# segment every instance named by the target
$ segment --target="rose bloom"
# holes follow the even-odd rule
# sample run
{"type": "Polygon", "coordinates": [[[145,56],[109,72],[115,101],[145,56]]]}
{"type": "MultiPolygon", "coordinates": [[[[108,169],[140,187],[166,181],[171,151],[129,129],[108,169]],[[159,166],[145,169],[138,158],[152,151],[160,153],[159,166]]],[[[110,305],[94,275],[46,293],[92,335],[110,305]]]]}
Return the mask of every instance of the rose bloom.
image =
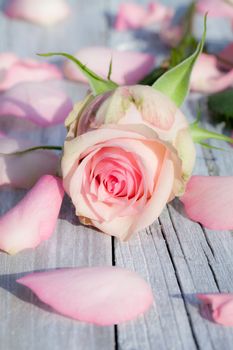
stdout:
{"type": "Polygon", "coordinates": [[[96,97],[90,95],[83,101],[75,105],[74,109],[67,118],[68,135],[64,145],[64,152],[62,160],[62,169],[64,188],[70,197],[76,209],[76,213],[84,224],[92,225],[104,232],[124,240],[128,239],[132,233],[148,226],[159,216],[167,202],[184,192],[185,184],[191,173],[195,158],[195,152],[193,144],[185,117],[170,99],[149,86],[137,86],[119,87],[115,91],[96,97]]]}

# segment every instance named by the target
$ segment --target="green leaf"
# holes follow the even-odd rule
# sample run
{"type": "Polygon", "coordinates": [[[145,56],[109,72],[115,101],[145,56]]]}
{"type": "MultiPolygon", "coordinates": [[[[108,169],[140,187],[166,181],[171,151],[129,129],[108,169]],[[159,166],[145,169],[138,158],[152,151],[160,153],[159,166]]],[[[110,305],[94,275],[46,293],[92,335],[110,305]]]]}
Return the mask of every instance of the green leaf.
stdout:
{"type": "Polygon", "coordinates": [[[215,139],[221,141],[230,142],[228,143],[233,143],[233,139],[232,138],[225,135],[209,131],[209,130],[199,127],[198,123],[196,120],[195,122],[191,124],[189,128],[190,128],[191,135],[193,139],[194,142],[197,143],[204,145],[203,141],[207,140],[208,139],[215,139]]]}
{"type": "Polygon", "coordinates": [[[233,128],[233,102],[232,104],[233,98],[233,89],[229,89],[224,91],[223,91],[209,96],[208,99],[207,104],[208,102],[208,108],[214,121],[218,123],[221,122],[225,122],[228,127],[233,128]]]}
{"type": "Polygon", "coordinates": [[[67,58],[75,63],[83,74],[87,77],[88,80],[94,95],[98,95],[112,90],[116,89],[118,85],[114,82],[111,80],[106,80],[99,76],[81,62],[78,59],[71,55],[66,53],[59,53],[55,53],[37,54],[40,56],[45,57],[58,56],[62,56],[67,58]]]}
{"type": "Polygon", "coordinates": [[[195,52],[189,57],[179,64],[162,75],[152,86],[157,90],[158,90],[172,99],[178,107],[182,104],[188,92],[189,88],[189,83],[192,70],[195,63],[203,48],[206,36],[206,21],[207,15],[205,15],[204,20],[204,29],[203,33],[202,38],[197,47],[195,52]]]}

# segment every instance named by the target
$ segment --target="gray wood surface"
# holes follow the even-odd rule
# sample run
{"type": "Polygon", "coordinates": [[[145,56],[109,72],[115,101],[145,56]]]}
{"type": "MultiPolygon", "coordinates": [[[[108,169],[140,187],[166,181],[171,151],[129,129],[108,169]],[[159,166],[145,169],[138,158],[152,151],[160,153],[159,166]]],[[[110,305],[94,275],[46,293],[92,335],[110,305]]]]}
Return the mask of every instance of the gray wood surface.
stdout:
{"type": "MultiPolygon", "coordinates": [[[[59,350],[63,349],[96,350],[109,350],[113,349],[130,350],[220,350],[233,350],[233,329],[221,327],[202,318],[199,314],[195,293],[216,292],[233,292],[233,261],[232,257],[233,237],[231,232],[217,232],[204,229],[198,224],[187,219],[178,200],[167,206],[158,220],[147,229],[137,234],[127,243],[123,243],[80,225],[69,202],[66,197],[55,233],[52,238],[34,250],[25,251],[12,257],[0,252],[0,349],[9,350],[59,350]],[[29,272],[58,267],[110,265],[113,264],[133,269],[149,282],[154,292],[155,305],[148,313],[134,321],[115,327],[99,327],[70,320],[54,313],[37,300],[29,291],[15,283],[16,278],[29,272]]],[[[159,43],[155,34],[149,31],[138,33],[117,33],[108,25],[120,2],[116,0],[74,0],[69,2],[73,8],[72,16],[68,21],[48,29],[20,21],[10,21],[0,14],[0,51],[12,51],[24,57],[34,57],[36,52],[59,51],[75,52],[79,47],[94,45],[106,45],[123,49],[138,49],[155,53],[159,48],[164,54],[167,50],[159,43]]],[[[206,150],[197,146],[197,159],[195,173],[203,175],[233,175],[233,152],[223,153],[216,150],[206,150]]],[[[61,144],[65,135],[65,129],[61,126],[41,130],[32,126],[29,137],[35,138],[42,143],[61,144]]],[[[232,39],[232,33],[228,24],[221,22],[221,31],[210,19],[208,29],[208,37],[211,48],[221,45],[232,39]]],[[[4,213],[25,195],[23,190],[0,190],[0,214],[4,213]]],[[[182,108],[191,122],[195,117],[199,95],[193,94],[182,108]]],[[[67,90],[75,102],[85,95],[86,87],[79,84],[67,83],[67,90]]],[[[187,0],[163,0],[164,3],[179,6],[187,5],[187,0]]],[[[196,29],[199,36],[201,31],[200,18],[196,19],[196,29]]],[[[206,116],[205,101],[202,101],[202,113],[206,116]]],[[[23,135],[22,124],[18,123],[18,132],[23,135]]],[[[212,129],[207,117],[206,123],[212,129]]],[[[9,123],[2,126],[9,129],[9,123]]],[[[227,144],[223,147],[233,150],[227,144]]],[[[148,1],[137,1],[144,4],[148,1]]]]}

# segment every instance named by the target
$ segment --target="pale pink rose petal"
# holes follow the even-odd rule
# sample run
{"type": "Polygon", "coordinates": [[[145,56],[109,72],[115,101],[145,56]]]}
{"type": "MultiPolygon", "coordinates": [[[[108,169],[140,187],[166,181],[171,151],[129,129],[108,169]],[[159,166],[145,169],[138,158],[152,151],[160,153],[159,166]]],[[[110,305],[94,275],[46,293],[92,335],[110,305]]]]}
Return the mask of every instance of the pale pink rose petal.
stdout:
{"type": "Polygon", "coordinates": [[[2,76],[5,71],[6,70],[11,67],[14,63],[18,61],[18,57],[13,53],[9,52],[3,52],[5,53],[0,53],[0,79],[2,79],[2,76]]]}
{"type": "Polygon", "coordinates": [[[233,294],[231,293],[222,293],[220,294],[201,294],[197,295],[197,298],[202,302],[201,307],[201,314],[205,317],[206,317],[210,316],[210,320],[211,320],[219,324],[226,326],[233,326],[233,294]]]}
{"type": "Polygon", "coordinates": [[[6,15],[12,18],[22,19],[42,25],[52,25],[65,19],[66,19],[70,12],[70,8],[65,0],[32,0],[34,1],[28,0],[8,0],[6,5],[4,11],[6,15]]]}
{"type": "Polygon", "coordinates": [[[47,150],[37,150],[32,152],[24,153],[19,155],[15,154],[11,155],[9,153],[21,151],[36,145],[34,144],[20,140],[12,139],[9,138],[0,133],[0,148],[1,152],[0,157],[0,186],[10,186],[16,188],[22,188],[27,189],[33,186],[36,182],[41,176],[46,174],[55,175],[58,169],[59,165],[59,158],[54,152],[47,150]]]}
{"type": "Polygon", "coordinates": [[[225,47],[217,56],[220,58],[219,61],[219,65],[224,69],[228,69],[233,68],[233,43],[231,43],[225,47]]]}
{"type": "Polygon", "coordinates": [[[28,287],[44,302],[60,313],[74,319],[103,326],[117,324],[134,319],[148,309],[153,302],[153,297],[152,292],[148,284],[139,276],[134,272],[124,269],[110,266],[108,267],[76,268],[62,269],[45,272],[32,273],[21,278],[16,282],[28,287]]]}
{"type": "Polygon", "coordinates": [[[10,254],[15,254],[27,248],[34,248],[40,244],[44,240],[46,240],[53,234],[63,198],[64,192],[61,179],[50,175],[44,175],[17,205],[0,218],[0,249],[10,254]]]}
{"type": "Polygon", "coordinates": [[[0,117],[12,116],[24,119],[29,120],[38,125],[45,127],[50,125],[62,123],[68,114],[72,109],[72,101],[66,94],[61,87],[59,83],[55,82],[51,82],[38,83],[28,82],[18,84],[0,95],[0,117]]]}
{"type": "Polygon", "coordinates": [[[227,17],[233,19],[233,5],[230,1],[218,0],[198,0],[196,4],[196,8],[199,13],[204,14],[208,12],[208,16],[215,17],[227,17]]]}
{"type": "Polygon", "coordinates": [[[128,3],[121,3],[119,9],[114,26],[115,30],[121,31],[129,29],[136,29],[144,27],[148,25],[156,23],[165,21],[172,17],[174,11],[170,8],[163,5],[158,2],[152,2],[148,4],[147,9],[138,4],[132,3],[134,2],[128,3]]]}
{"type": "Polygon", "coordinates": [[[186,191],[181,200],[183,202],[186,213],[190,219],[200,223],[207,228],[215,230],[229,230],[233,229],[233,214],[232,210],[233,206],[233,176],[226,177],[218,176],[192,176],[186,187],[186,191]]]}
{"type": "MultiPolygon", "coordinates": [[[[154,56],[145,53],[125,51],[117,51],[117,50],[105,47],[87,47],[79,50],[75,56],[88,67],[104,78],[107,78],[110,61],[112,60],[112,70],[111,79],[120,85],[127,84],[135,84],[153,69],[155,62],[154,56]]],[[[88,83],[86,77],[81,73],[76,65],[72,62],[66,61],[64,65],[64,74],[67,79],[88,83]]]]}
{"type": "Polygon", "coordinates": [[[208,93],[212,93],[223,90],[232,85],[233,85],[233,69],[227,72],[220,70],[218,66],[218,61],[216,57],[212,55],[205,54],[201,54],[196,63],[192,72],[190,85],[192,90],[195,91],[208,93]]]}
{"type": "Polygon", "coordinates": [[[0,69],[0,91],[8,89],[19,83],[23,82],[23,83],[28,81],[35,82],[40,82],[48,80],[57,79],[62,79],[62,73],[55,65],[43,62],[38,62],[34,60],[28,60],[30,59],[22,60],[19,59],[18,61],[12,63],[4,72],[0,69]]]}

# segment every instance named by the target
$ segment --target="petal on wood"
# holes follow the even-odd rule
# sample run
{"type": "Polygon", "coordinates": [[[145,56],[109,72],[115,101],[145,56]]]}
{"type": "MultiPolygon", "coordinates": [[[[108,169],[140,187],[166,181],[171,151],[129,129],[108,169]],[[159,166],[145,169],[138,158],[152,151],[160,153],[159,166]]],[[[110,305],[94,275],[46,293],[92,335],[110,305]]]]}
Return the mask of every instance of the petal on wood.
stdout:
{"type": "Polygon", "coordinates": [[[0,117],[5,117],[12,116],[28,120],[43,127],[56,124],[62,123],[72,109],[72,101],[63,90],[60,82],[50,82],[36,83],[32,82],[20,83],[0,95],[0,117]]]}
{"type": "Polygon", "coordinates": [[[226,326],[233,326],[233,294],[231,293],[221,293],[219,294],[201,294],[197,295],[197,297],[202,303],[200,309],[202,315],[207,318],[219,324],[226,326]]]}
{"type": "Polygon", "coordinates": [[[20,154],[8,154],[11,153],[18,152],[34,146],[34,144],[20,140],[12,139],[5,136],[0,131],[0,149],[2,154],[0,154],[0,186],[11,186],[11,187],[28,189],[34,185],[38,181],[41,176],[46,174],[55,175],[58,169],[59,165],[59,158],[53,151],[47,150],[37,150],[32,152],[28,152],[20,154]]]}
{"type": "Polygon", "coordinates": [[[186,191],[183,197],[181,197],[181,201],[183,202],[186,213],[190,219],[200,223],[207,228],[215,230],[229,230],[233,229],[233,214],[232,210],[233,206],[233,176],[226,177],[216,176],[192,176],[186,188],[186,191]]]}
{"type": "Polygon", "coordinates": [[[144,27],[151,24],[167,21],[173,14],[173,9],[169,8],[158,2],[150,2],[146,8],[138,4],[131,2],[124,2],[120,5],[119,9],[114,26],[116,30],[121,31],[129,29],[136,29],[144,27]]]}
{"type": "Polygon", "coordinates": [[[62,269],[45,272],[40,272],[27,275],[19,279],[18,282],[28,287],[44,302],[60,313],[71,318],[86,322],[104,326],[116,324],[130,320],[145,312],[151,305],[153,301],[153,297],[152,292],[148,284],[139,276],[134,272],[124,269],[110,266],[108,267],[76,268],[62,269]]]}
{"type": "MultiPolygon", "coordinates": [[[[9,58],[12,60],[8,62],[8,67],[4,69],[0,69],[1,74],[0,79],[0,91],[6,90],[10,88],[19,83],[28,81],[35,82],[40,82],[48,80],[57,79],[62,79],[62,72],[55,65],[44,62],[39,62],[34,60],[26,59],[23,60],[19,59],[13,62],[13,56],[9,58]],[[12,64],[9,63],[12,62],[12,64]]],[[[4,54],[0,55],[0,61],[1,59],[4,54]]],[[[4,57],[4,61],[6,58],[6,53],[4,57]]],[[[3,62],[1,65],[3,66],[3,62]]]]}
{"type": "Polygon", "coordinates": [[[15,254],[27,248],[34,248],[39,245],[42,241],[47,240],[52,234],[55,228],[64,193],[61,179],[50,175],[44,175],[17,205],[0,218],[0,249],[10,254],[15,254]]]}
{"type": "MultiPolygon", "coordinates": [[[[135,84],[153,69],[155,63],[155,59],[152,55],[143,53],[128,51],[119,51],[105,47],[87,47],[79,50],[75,56],[88,67],[104,78],[107,78],[110,61],[112,60],[112,70],[111,79],[120,85],[125,84],[135,84]]],[[[80,72],[78,68],[73,62],[67,61],[64,65],[64,74],[68,79],[83,82],[88,82],[84,75],[80,72]]]]}
{"type": "Polygon", "coordinates": [[[52,25],[65,19],[69,15],[70,11],[68,4],[65,0],[32,0],[34,1],[28,0],[8,0],[4,9],[5,14],[12,18],[22,19],[42,25],[52,25]]]}

